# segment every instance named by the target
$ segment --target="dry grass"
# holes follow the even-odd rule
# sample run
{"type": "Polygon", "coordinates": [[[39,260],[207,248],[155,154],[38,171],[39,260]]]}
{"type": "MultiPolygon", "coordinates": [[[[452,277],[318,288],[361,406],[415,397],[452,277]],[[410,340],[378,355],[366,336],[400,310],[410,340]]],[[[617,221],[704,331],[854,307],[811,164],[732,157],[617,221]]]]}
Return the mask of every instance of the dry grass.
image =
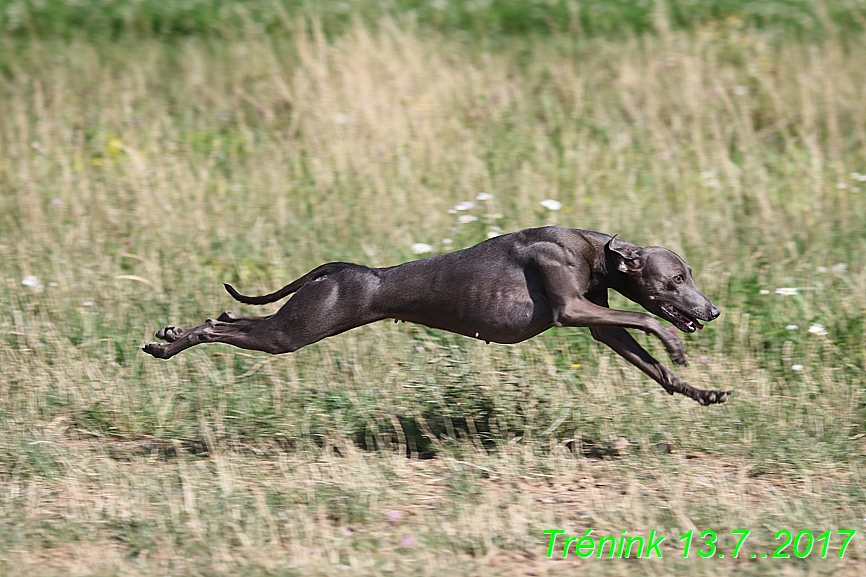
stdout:
{"type": "MultiPolygon", "coordinates": [[[[360,25],[328,45],[320,36],[259,37],[229,43],[111,44],[35,42],[25,50],[7,48],[0,94],[0,566],[3,575],[321,575],[568,574],[577,566],[595,574],[861,574],[866,568],[863,535],[857,534],[843,558],[731,560],[732,529],[751,528],[750,551],[771,552],[776,531],[862,529],[864,516],[864,343],[866,200],[854,173],[866,172],[866,76],[859,48],[836,43],[772,45],[733,26],[576,45],[563,38],[489,54],[385,22],[375,35],[360,25]],[[326,260],[352,260],[382,267],[410,258],[415,241],[444,251],[479,242],[495,227],[507,231],[551,222],[614,233],[636,243],[668,245],[692,262],[698,284],[726,313],[699,335],[685,337],[693,363],[679,373],[697,385],[738,389],[727,405],[709,409],[672,397],[578,330],[557,330],[517,347],[490,346],[409,325],[373,324],[284,357],[267,358],[220,346],[200,347],[164,363],[137,351],[163,323],[196,324],[231,304],[219,282],[230,281],[247,293],[274,289],[326,260]],[[545,559],[547,528],[582,534],[590,526],[597,535],[666,534],[663,560],[545,559]],[[688,529],[716,530],[725,559],[683,558],[678,537],[688,529]],[[496,196],[470,210],[479,220],[462,226],[448,210],[483,191],[496,196]],[[538,204],[547,197],[562,201],[562,211],[549,212],[538,204]],[[808,288],[789,298],[772,293],[782,286],[808,288]],[[812,322],[826,326],[827,336],[806,333],[812,322]]],[[[640,336],[662,358],[660,346],[640,336]]]]}

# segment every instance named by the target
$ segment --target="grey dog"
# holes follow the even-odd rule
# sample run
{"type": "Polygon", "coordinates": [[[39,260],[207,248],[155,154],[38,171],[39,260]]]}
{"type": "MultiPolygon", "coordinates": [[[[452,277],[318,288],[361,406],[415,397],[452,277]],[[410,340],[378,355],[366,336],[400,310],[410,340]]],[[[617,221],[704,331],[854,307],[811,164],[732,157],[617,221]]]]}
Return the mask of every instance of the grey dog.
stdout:
{"type": "Polygon", "coordinates": [[[607,345],[670,392],[683,394],[705,405],[724,402],[733,391],[702,390],[687,384],[643,349],[624,328],[639,329],[659,337],[674,363],[687,364],[683,343],[650,314],[608,308],[608,289],[613,289],[685,332],[695,332],[721,313],[694,285],[691,267],[672,251],[661,247],[640,247],[603,233],[553,226],[524,230],[492,238],[472,247],[387,268],[375,268],[335,261],[318,267],[274,293],[252,297],[242,295],[226,283],[225,288],[239,302],[254,305],[268,304],[295,293],[277,313],[263,317],[243,317],[227,311],[195,328],[186,330],[167,325],[155,334],[168,344],[149,343],[142,349],[155,357],[167,359],[197,344],[218,342],[274,354],[292,352],[325,338],[379,320],[409,321],[486,341],[507,344],[525,341],[554,326],[589,327],[593,338],[607,345]]]}

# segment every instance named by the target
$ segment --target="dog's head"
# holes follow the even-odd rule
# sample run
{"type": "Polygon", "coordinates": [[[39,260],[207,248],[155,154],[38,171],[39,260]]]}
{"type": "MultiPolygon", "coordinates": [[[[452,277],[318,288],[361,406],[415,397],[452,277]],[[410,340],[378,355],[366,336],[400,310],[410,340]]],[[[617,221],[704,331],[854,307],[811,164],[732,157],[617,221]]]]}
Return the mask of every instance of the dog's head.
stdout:
{"type": "Polygon", "coordinates": [[[693,280],[691,267],[675,253],[662,247],[638,247],[614,237],[604,246],[609,275],[614,282],[613,288],[631,300],[638,303],[650,312],[674,324],[679,330],[691,333],[704,327],[699,321],[712,321],[720,315],[720,311],[696,287],[693,280]]]}

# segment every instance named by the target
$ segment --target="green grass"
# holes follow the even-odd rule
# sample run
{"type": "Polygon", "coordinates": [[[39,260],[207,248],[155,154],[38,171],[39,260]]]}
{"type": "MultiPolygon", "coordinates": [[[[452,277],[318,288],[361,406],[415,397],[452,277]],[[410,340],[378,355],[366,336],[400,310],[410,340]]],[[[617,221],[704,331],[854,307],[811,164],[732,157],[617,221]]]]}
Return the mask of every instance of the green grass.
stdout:
{"type": "Polygon", "coordinates": [[[356,18],[375,26],[384,17],[391,17],[466,39],[470,35],[496,38],[568,32],[582,36],[624,37],[658,31],[660,9],[670,26],[680,29],[700,27],[727,20],[749,28],[758,28],[788,37],[819,38],[829,34],[862,31],[866,20],[866,7],[862,0],[826,0],[819,3],[800,0],[716,0],[705,2],[678,0],[661,4],[648,0],[525,1],[521,0],[391,0],[326,2],[289,0],[190,0],[182,2],[166,2],[158,0],[1,0],[0,5],[0,29],[20,37],[63,37],[118,38],[129,34],[162,37],[208,36],[231,37],[257,30],[273,34],[297,33],[299,19],[313,18],[329,36],[341,35],[356,18]]]}
{"type": "MultiPolygon", "coordinates": [[[[35,35],[0,57],[0,505],[0,572],[4,575],[194,575],[571,574],[579,559],[547,560],[545,528],[604,535],[667,534],[662,561],[583,560],[580,569],[597,574],[856,574],[866,553],[859,533],[844,555],[781,560],[683,559],[678,537],[690,529],[716,531],[725,554],[733,547],[732,529],[752,529],[748,552],[773,552],[776,531],[861,529],[864,516],[864,341],[866,218],[866,121],[861,32],[800,40],[728,20],[685,30],[676,25],[618,40],[597,36],[576,44],[563,35],[487,50],[439,31],[385,18],[374,27],[356,20],[339,35],[239,33],[232,39],[142,37],[135,41],[35,35]],[[726,405],[708,408],[671,396],[580,329],[556,329],[518,346],[490,345],[413,325],[377,323],[274,358],[219,345],[199,346],[165,363],[138,351],[163,324],[194,325],[225,310],[270,312],[234,304],[220,285],[230,281],[244,293],[272,290],[331,259],[384,267],[412,258],[416,241],[449,251],[481,241],[493,230],[511,231],[550,223],[604,231],[642,245],[667,245],[692,263],[697,284],[724,312],[700,334],[683,335],[692,363],[676,372],[697,386],[737,390],[726,405]],[[460,225],[450,208],[471,200],[476,221],[460,225]],[[546,197],[562,201],[562,211],[549,211],[539,204],[546,197]],[[800,287],[795,296],[776,295],[780,287],[800,287]],[[807,332],[819,322],[827,335],[807,332]]],[[[670,364],[655,338],[637,336],[654,355],[670,364]]],[[[615,307],[637,308],[617,296],[615,307]]]]}

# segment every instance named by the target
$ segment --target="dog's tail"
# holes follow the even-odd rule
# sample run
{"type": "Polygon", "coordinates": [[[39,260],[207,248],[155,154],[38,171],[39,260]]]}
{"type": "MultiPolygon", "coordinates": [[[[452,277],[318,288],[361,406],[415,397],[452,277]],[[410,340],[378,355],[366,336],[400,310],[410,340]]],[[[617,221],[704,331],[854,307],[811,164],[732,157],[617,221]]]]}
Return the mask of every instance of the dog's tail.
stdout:
{"type": "Polygon", "coordinates": [[[315,280],[321,279],[348,266],[357,266],[350,263],[340,262],[332,262],[320,266],[303,276],[273,293],[261,296],[247,296],[241,294],[228,283],[224,283],[227,292],[235,299],[243,303],[253,305],[262,305],[274,302],[283,298],[295,292],[308,283],[315,280]]]}

